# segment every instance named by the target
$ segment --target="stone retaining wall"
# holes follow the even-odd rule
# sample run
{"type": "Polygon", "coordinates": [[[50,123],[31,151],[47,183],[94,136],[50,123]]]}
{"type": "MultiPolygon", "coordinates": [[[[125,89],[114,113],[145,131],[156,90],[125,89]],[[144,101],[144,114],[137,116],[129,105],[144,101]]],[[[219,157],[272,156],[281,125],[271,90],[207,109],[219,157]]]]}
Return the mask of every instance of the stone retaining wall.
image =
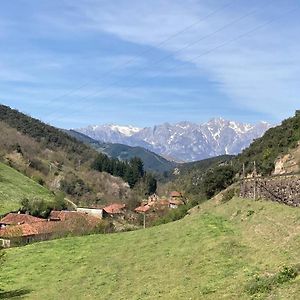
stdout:
{"type": "Polygon", "coordinates": [[[241,182],[241,197],[248,198],[254,198],[258,199],[260,198],[267,199],[283,203],[291,206],[295,206],[300,207],[300,176],[279,176],[277,177],[262,178],[250,179],[246,179],[241,182]]]}

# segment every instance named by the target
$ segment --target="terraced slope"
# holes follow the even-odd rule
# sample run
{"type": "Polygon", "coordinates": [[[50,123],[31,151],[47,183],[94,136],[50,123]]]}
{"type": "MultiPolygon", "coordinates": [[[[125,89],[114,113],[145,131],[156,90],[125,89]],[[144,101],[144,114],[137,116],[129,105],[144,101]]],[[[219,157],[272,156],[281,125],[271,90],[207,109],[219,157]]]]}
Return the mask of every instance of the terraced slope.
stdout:
{"type": "Polygon", "coordinates": [[[271,281],[265,280],[265,275],[275,279],[284,266],[291,267],[299,262],[300,236],[300,210],[271,202],[253,201],[235,198],[223,205],[212,201],[204,203],[189,216],[176,222],[133,232],[107,235],[95,235],[57,240],[34,244],[20,248],[6,250],[6,260],[0,274],[4,296],[22,295],[29,299],[252,299],[296,299],[300,292],[300,276],[293,276],[285,280],[271,281]]]}
{"type": "Polygon", "coordinates": [[[13,169],[2,163],[0,163],[0,215],[19,208],[21,199],[26,197],[27,198],[42,198],[49,201],[54,199],[53,195],[45,188],[40,185],[17,171],[13,169]]]}

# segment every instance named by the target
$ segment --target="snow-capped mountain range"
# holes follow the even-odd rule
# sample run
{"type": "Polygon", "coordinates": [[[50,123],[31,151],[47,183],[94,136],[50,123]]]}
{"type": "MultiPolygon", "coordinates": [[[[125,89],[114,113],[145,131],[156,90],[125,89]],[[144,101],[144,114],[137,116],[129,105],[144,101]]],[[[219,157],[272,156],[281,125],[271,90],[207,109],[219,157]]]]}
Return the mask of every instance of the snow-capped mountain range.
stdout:
{"type": "Polygon", "coordinates": [[[190,122],[182,122],[175,124],[166,123],[152,127],[140,128],[129,126],[121,126],[113,124],[91,126],[75,130],[97,140],[108,143],[119,143],[131,146],[141,146],[167,158],[185,162],[199,160],[223,154],[236,154],[240,152],[249,145],[255,139],[262,136],[266,130],[272,126],[266,122],[260,122],[256,124],[248,124],[232,121],[225,120],[221,118],[216,118],[202,124],[198,124],[190,122]]]}

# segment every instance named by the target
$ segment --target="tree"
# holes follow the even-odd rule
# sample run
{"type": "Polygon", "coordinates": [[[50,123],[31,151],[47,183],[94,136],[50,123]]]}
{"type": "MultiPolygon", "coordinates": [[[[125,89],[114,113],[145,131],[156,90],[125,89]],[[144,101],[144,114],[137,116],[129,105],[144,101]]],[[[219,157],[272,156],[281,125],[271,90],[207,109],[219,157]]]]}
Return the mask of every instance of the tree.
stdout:
{"type": "Polygon", "coordinates": [[[205,193],[208,198],[210,198],[227,187],[233,182],[233,178],[235,173],[233,167],[229,166],[220,166],[218,167],[211,169],[213,170],[208,171],[205,177],[203,182],[205,193]]]}
{"type": "Polygon", "coordinates": [[[146,186],[146,193],[147,195],[151,195],[155,193],[157,189],[157,181],[153,175],[149,173],[148,172],[145,176],[145,181],[144,179],[146,186]]]}

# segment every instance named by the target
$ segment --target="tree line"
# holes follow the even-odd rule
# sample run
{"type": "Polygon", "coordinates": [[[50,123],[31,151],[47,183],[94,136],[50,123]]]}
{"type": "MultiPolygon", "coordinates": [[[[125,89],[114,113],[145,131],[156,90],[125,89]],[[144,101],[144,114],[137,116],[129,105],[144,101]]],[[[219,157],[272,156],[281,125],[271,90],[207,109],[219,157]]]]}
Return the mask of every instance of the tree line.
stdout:
{"type": "Polygon", "coordinates": [[[122,161],[116,158],[109,158],[106,154],[99,153],[96,158],[93,162],[91,166],[94,170],[101,172],[106,172],[114,176],[120,177],[129,184],[130,188],[134,188],[137,183],[144,183],[146,190],[146,194],[153,194],[156,190],[157,186],[157,182],[155,178],[151,173],[145,172],[143,162],[140,158],[136,157],[133,158],[128,161],[122,161]]]}

